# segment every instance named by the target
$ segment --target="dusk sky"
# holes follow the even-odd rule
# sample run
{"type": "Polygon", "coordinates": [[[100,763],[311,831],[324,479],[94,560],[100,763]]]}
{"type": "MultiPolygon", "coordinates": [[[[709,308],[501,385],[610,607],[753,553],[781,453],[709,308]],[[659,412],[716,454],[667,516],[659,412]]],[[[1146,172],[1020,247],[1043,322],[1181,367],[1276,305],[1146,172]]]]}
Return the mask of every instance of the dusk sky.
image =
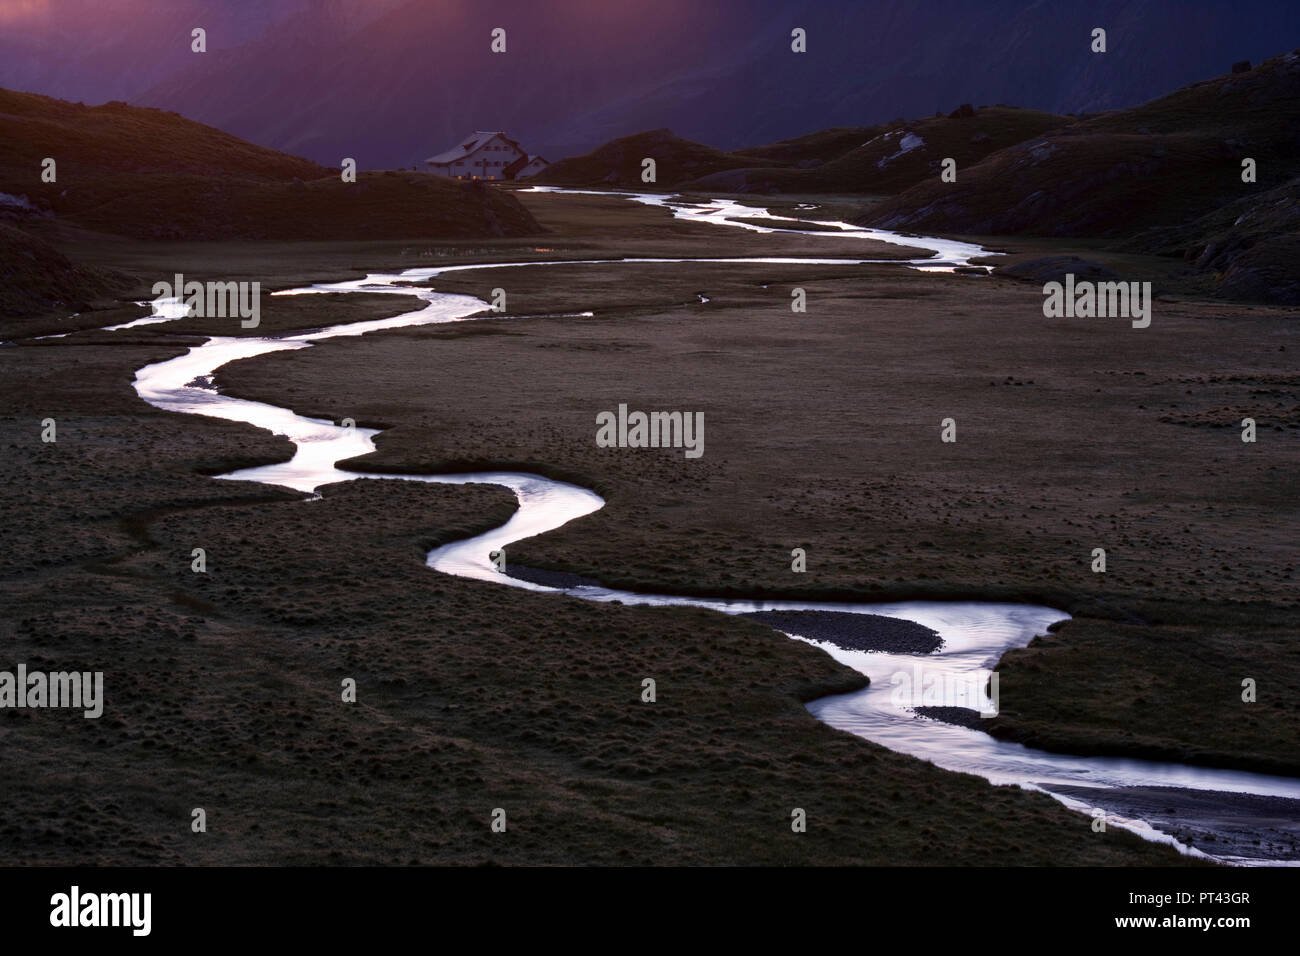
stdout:
{"type": "Polygon", "coordinates": [[[711,5],[659,0],[609,4],[588,0],[485,5],[460,0],[187,0],[1,0],[0,86],[93,103],[114,99],[170,109],[260,143],[333,164],[342,151],[368,168],[409,165],[445,148],[472,129],[502,129],[552,158],[586,151],[611,138],[660,127],[720,148],[737,148],[837,125],[863,125],[948,111],[963,103],[1004,103],[1065,113],[1130,106],[1223,71],[1240,59],[1260,60],[1300,45],[1300,5],[1280,0],[1063,3],[965,2],[800,2],[796,0],[722,0],[711,5]],[[1106,26],[1111,44],[1106,58],[1088,55],[1088,32],[1106,26]],[[790,54],[790,31],[797,26],[808,31],[808,53],[790,54]],[[496,26],[507,30],[507,53],[492,54],[489,33],[496,26]],[[194,27],[206,29],[207,53],[192,53],[189,38],[194,27]]]}

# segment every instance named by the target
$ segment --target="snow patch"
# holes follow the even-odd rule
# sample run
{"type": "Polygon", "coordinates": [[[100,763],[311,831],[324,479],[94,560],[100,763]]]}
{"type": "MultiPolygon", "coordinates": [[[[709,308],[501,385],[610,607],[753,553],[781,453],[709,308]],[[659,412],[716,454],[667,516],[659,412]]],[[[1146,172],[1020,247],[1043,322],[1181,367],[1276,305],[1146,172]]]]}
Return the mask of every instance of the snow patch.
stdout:
{"type": "Polygon", "coordinates": [[[907,132],[899,141],[898,150],[891,155],[878,160],[877,164],[878,168],[883,168],[889,163],[907,153],[925,145],[924,141],[918,134],[907,132]]]}
{"type": "Polygon", "coordinates": [[[27,210],[35,210],[36,208],[28,199],[25,195],[16,195],[0,192],[0,205],[15,207],[27,210]]]}

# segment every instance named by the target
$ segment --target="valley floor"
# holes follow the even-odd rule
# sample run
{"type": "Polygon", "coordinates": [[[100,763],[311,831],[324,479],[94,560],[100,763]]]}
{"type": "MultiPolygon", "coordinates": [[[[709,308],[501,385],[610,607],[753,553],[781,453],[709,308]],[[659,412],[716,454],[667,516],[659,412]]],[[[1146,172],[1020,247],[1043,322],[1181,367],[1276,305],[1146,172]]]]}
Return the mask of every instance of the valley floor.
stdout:
{"type": "MultiPolygon", "coordinates": [[[[11,544],[0,559],[5,659],[105,671],[106,716],[5,711],[0,728],[12,766],[0,819],[4,862],[462,863],[1151,864],[1186,860],[1115,829],[1103,835],[1047,797],[941,771],[817,723],[801,702],[861,684],[859,675],[757,623],[690,609],[598,606],[435,575],[422,566],[424,549],[500,523],[513,504],[504,490],[353,482],[308,505],[294,495],[204,476],[288,455],[288,444],[257,430],[153,410],[130,389],[134,369],[182,350],[178,334],[260,334],[394,314],[416,301],[379,296],[264,298],[262,328],[200,319],[0,347],[4,502],[11,544]],[[207,809],[208,834],[190,833],[192,808],[207,809]],[[342,678],[358,681],[358,704],[340,703],[342,678]],[[207,550],[208,573],[190,572],[192,548],[207,550]],[[658,682],[658,703],[640,703],[645,676],[658,682]],[[506,835],[488,829],[495,807],[510,816],[506,835]],[[58,421],[58,443],[39,441],[44,418],[58,421]],[[808,833],[791,833],[792,809],[807,810],[808,833]]],[[[607,498],[604,510],[514,549],[509,560],[640,591],[875,599],[909,597],[1029,600],[1067,609],[1075,619],[1002,660],[998,734],[1052,750],[1139,755],[1300,775],[1300,650],[1294,579],[1300,408],[1295,318],[1284,310],[1208,302],[1172,290],[1142,331],[1116,319],[1043,319],[1041,288],[1008,280],[925,274],[890,265],[606,264],[476,271],[434,280],[439,291],[507,295],[506,318],[470,325],[405,329],[234,363],[217,378],[230,393],[386,429],[366,470],[431,471],[504,466],[577,481],[607,498]],[[705,454],[596,447],[594,417],[618,407],[705,412],[705,454]],[[1260,440],[1243,444],[1239,422],[1257,419],[1260,440]],[[791,572],[791,549],[807,549],[807,573],[791,572]],[[806,289],[807,313],[790,312],[793,287],[806,289]],[[940,442],[940,420],[952,417],[958,441],[940,442]],[[1257,681],[1258,701],[1242,702],[1242,679],[1257,681]],[[1108,553],[1104,575],[1089,568],[1096,547],[1108,553]],[[591,310],[592,318],[514,318],[591,310]]],[[[78,244],[72,257],[143,276],[260,280],[266,289],[463,260],[755,255],[900,256],[830,238],[726,233],[611,198],[520,194],[549,235],[480,243],[78,244]]],[[[25,319],[23,336],[110,325],[143,310],[25,319]]],[[[1128,258],[1121,264],[1165,276],[1169,264],[1128,258]]]]}

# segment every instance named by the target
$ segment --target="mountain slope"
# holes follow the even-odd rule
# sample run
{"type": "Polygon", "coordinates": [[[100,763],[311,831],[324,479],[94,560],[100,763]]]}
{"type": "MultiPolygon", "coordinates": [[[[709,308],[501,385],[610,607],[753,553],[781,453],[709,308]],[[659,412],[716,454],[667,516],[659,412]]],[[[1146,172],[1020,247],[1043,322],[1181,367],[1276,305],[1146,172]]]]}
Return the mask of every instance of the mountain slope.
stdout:
{"type": "MultiPolygon", "coordinates": [[[[731,192],[786,193],[853,193],[886,194],[897,192],[932,176],[938,177],[943,159],[952,157],[961,168],[977,162],[993,152],[1049,130],[1065,127],[1072,119],[1045,112],[1004,107],[982,107],[978,110],[965,106],[950,114],[907,123],[899,121],[829,160],[794,169],[749,169],[712,174],[691,184],[693,188],[731,192]]],[[[732,154],[738,157],[754,153],[748,150],[732,154]]]]}
{"type": "Polygon", "coordinates": [[[957,183],[944,183],[934,176],[880,205],[858,220],[864,224],[974,234],[1032,234],[1050,236],[1130,236],[1142,229],[1176,226],[1225,204],[1267,191],[1300,175],[1300,55],[1299,51],[1274,58],[1245,73],[1230,74],[1197,84],[1138,108],[1083,120],[1064,129],[1014,145],[959,173],[957,183]],[[1242,160],[1256,160],[1258,182],[1242,182],[1242,160]]]}
{"type": "Polygon", "coordinates": [[[85,310],[91,300],[120,291],[131,284],[128,277],[72,263],[51,244],[15,226],[0,221],[0,318],[37,314],[55,310],[85,310]]]}
{"type": "Polygon", "coordinates": [[[101,232],[150,239],[268,238],[291,239],[520,236],[541,231],[529,213],[508,193],[422,174],[367,173],[356,183],[343,183],[338,170],[250,143],[171,113],[113,102],[94,108],[33,94],[0,90],[0,192],[26,198],[38,211],[101,232]],[[56,160],[56,182],[42,182],[43,160],[56,160]]]}
{"type": "Polygon", "coordinates": [[[790,138],[771,144],[734,150],[731,155],[790,164],[800,168],[811,168],[842,156],[886,131],[884,126],[866,127],[839,127],[790,138]]]}
{"type": "Polygon", "coordinates": [[[567,186],[594,186],[625,189],[654,190],[679,187],[686,183],[726,170],[737,170],[754,165],[777,166],[776,161],[749,156],[739,157],[677,136],[667,129],[659,129],[616,139],[583,156],[568,158],[553,163],[534,178],[537,183],[567,186]],[[655,161],[655,182],[647,183],[642,180],[643,162],[647,157],[655,161]]]}
{"type": "Polygon", "coordinates": [[[1300,305],[1300,118],[1300,54],[1299,50],[1270,59],[1254,68],[1197,83],[1139,107],[1087,118],[1066,128],[999,151],[960,173],[956,184],[932,177],[872,208],[854,221],[877,227],[979,235],[1024,234],[1101,239],[1124,251],[1184,257],[1195,269],[1210,272],[1223,294],[1300,305]],[[1243,161],[1255,161],[1256,182],[1243,182],[1243,161]]]}

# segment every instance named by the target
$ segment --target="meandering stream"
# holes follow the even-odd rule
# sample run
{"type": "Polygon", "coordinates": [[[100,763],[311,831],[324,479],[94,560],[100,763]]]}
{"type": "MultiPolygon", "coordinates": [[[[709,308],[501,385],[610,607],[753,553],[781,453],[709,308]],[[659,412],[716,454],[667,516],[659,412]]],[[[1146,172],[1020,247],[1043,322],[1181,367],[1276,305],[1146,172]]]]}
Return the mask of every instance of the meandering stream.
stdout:
{"type": "MultiPolygon", "coordinates": [[[[538,475],[509,472],[425,475],[400,475],[339,469],[337,463],[373,452],[376,431],[302,416],[287,408],[226,396],[204,383],[228,362],[273,352],[307,348],[318,341],[395,328],[464,321],[489,307],[478,299],[405,284],[459,271],[575,264],[566,262],[477,263],[372,274],[362,279],[287,290],[277,296],[349,292],[388,293],[420,297],[424,307],[394,317],[272,337],[212,337],[181,356],[139,369],[134,386],[143,400],[166,410],[243,422],[286,436],[297,449],[290,461],[219,475],[222,480],[254,481],[310,493],[329,483],[366,478],[452,484],[488,483],[507,487],[518,497],[519,509],[501,528],[430,551],[426,563],[435,571],[550,594],[566,594],[591,601],[694,606],[735,614],[764,610],[818,610],[894,616],[937,630],[945,643],[937,653],[926,655],[852,651],[811,640],[841,662],[869,676],[871,685],[859,692],[820,699],[807,705],[811,714],[831,725],[951,771],[976,774],[992,782],[1043,790],[1070,807],[1086,812],[1127,788],[1165,787],[1300,800],[1299,779],[1140,760],[1057,755],[999,741],[978,730],[918,717],[910,707],[896,701],[896,674],[912,674],[919,663],[928,678],[970,679],[986,673],[1006,650],[1023,646],[1066,613],[1033,605],[968,602],[839,603],[798,601],[738,601],[634,593],[593,586],[547,587],[495,571],[488,554],[601,509],[605,502],[593,491],[538,475]],[[1076,787],[1096,788],[1093,799],[1076,787]]],[[[930,257],[909,260],[785,257],[773,258],[582,260],[589,263],[652,263],[699,262],[845,264],[891,261],[901,267],[947,272],[989,252],[972,244],[902,235],[832,222],[839,232],[808,231],[819,238],[868,239],[934,250],[930,257]]],[[[665,208],[681,218],[758,231],[774,231],[733,218],[768,219],[786,225],[801,222],[727,200],[688,202],[657,194],[623,194],[630,200],[665,208]]],[[[1256,857],[1241,852],[1241,839],[1218,851],[1188,848],[1168,833],[1160,813],[1136,814],[1111,801],[1106,821],[1195,855],[1209,854],[1226,862],[1298,862],[1295,847],[1256,857]]],[[[1202,793],[1196,807],[1180,809],[1179,823],[1193,822],[1220,833],[1215,795],[1202,793]]],[[[152,316],[116,328],[181,317],[174,303],[161,303],[152,316]]],[[[1285,804],[1277,816],[1294,824],[1299,804],[1285,804]]]]}

